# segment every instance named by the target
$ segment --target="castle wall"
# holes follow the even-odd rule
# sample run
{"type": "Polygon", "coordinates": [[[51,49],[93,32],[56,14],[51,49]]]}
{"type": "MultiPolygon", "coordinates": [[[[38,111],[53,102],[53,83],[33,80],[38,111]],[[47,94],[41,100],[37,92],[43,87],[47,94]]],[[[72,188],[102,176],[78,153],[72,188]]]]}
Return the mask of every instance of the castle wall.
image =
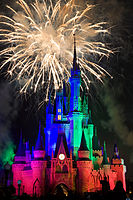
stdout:
{"type": "Polygon", "coordinates": [[[28,193],[27,194],[32,196],[33,194],[33,173],[32,169],[30,170],[23,170],[22,173],[23,187],[22,185],[23,189],[22,187],[24,193],[28,193]]]}
{"type": "Polygon", "coordinates": [[[44,195],[45,193],[45,186],[46,188],[45,183],[45,179],[46,169],[47,161],[36,160],[32,160],[34,161],[31,161],[31,165],[33,173],[33,184],[37,183],[37,187],[38,185],[40,186],[36,188],[36,193],[40,195],[44,195]]]}
{"type": "Polygon", "coordinates": [[[92,161],[77,161],[77,180],[78,186],[77,184],[79,194],[80,193],[89,192],[90,190],[89,185],[89,181],[90,175],[92,168],[92,161]]]}

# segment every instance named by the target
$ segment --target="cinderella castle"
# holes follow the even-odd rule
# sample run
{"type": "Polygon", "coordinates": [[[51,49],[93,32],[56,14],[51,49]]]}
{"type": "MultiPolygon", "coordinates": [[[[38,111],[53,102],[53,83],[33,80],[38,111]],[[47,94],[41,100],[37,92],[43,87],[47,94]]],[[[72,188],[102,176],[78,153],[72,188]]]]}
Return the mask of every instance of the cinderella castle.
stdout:
{"type": "Polygon", "coordinates": [[[111,190],[113,190],[117,181],[121,181],[123,183],[123,187],[126,191],[125,177],[126,167],[122,158],[120,158],[118,149],[115,143],[111,161],[107,155],[105,141],[103,148],[100,146],[96,129],[92,121],[91,112],[88,108],[88,101],[85,95],[82,101],[80,95],[81,77],[81,73],[76,56],[76,44],[74,41],[74,48],[73,67],[71,71],[71,76],[69,80],[70,87],[68,96],[68,89],[65,84],[57,92],[54,106],[49,99],[46,109],[46,126],[44,130],[45,138],[45,143],[39,127],[39,131],[37,141],[33,151],[33,155],[32,157],[28,142],[24,144],[21,136],[17,152],[15,156],[13,166],[12,164],[13,178],[13,184],[16,189],[16,193],[26,193],[32,196],[39,196],[44,195],[50,192],[54,193],[59,185],[65,190],[75,191],[81,194],[88,192],[94,192],[102,189],[102,181],[106,179],[111,190]]]}

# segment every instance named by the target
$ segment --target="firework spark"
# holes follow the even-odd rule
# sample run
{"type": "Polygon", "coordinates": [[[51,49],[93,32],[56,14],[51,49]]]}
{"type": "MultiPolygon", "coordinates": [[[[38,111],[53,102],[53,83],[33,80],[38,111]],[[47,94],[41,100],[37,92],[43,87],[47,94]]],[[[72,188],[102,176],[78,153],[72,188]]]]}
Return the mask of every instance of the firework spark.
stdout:
{"type": "Polygon", "coordinates": [[[86,75],[86,71],[87,71],[101,81],[103,76],[110,74],[98,64],[88,59],[89,55],[95,55],[101,58],[105,56],[108,57],[112,51],[107,48],[104,43],[94,40],[99,34],[109,34],[108,30],[104,28],[107,22],[102,22],[94,24],[90,22],[89,16],[89,12],[94,6],[87,4],[83,6],[76,4],[75,0],[69,0],[64,3],[60,0],[55,3],[50,0],[40,2],[37,0],[29,6],[24,0],[19,0],[16,2],[19,6],[19,11],[17,11],[8,6],[8,7],[13,13],[13,18],[3,15],[0,16],[0,23],[4,25],[0,30],[0,35],[2,38],[0,42],[5,43],[7,47],[0,52],[1,57],[3,54],[6,58],[2,64],[1,69],[8,64],[8,73],[13,79],[18,80],[21,86],[20,93],[26,92],[30,89],[36,92],[41,87],[47,86],[46,97],[47,98],[50,84],[53,84],[56,91],[59,88],[64,80],[68,80],[70,76],[70,69],[72,68],[73,52],[73,34],[76,34],[78,58],[82,78],[87,88],[88,88],[91,81],[90,77],[86,75]]]}

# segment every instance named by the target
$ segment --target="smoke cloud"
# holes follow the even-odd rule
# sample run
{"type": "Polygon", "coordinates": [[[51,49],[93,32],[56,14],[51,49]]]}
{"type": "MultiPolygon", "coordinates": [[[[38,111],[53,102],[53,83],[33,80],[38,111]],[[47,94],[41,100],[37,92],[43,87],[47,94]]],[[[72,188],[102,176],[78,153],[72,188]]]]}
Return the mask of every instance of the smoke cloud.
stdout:
{"type": "Polygon", "coordinates": [[[12,163],[14,156],[14,152],[15,146],[11,137],[11,125],[12,121],[16,115],[17,113],[17,104],[15,100],[13,100],[13,91],[11,87],[12,86],[4,82],[0,85],[0,160],[1,160],[3,165],[4,165],[8,162],[9,164],[13,164],[12,163]]]}
{"type": "Polygon", "coordinates": [[[114,95],[113,90],[106,86],[105,88],[105,92],[103,100],[105,105],[107,109],[107,112],[109,116],[109,120],[105,122],[102,122],[102,126],[103,125],[107,128],[112,129],[119,137],[123,142],[124,144],[129,146],[132,147],[133,145],[133,131],[130,131],[127,125],[126,126],[125,114],[124,114],[125,112],[122,105],[120,105],[117,101],[115,96],[114,95]]]}

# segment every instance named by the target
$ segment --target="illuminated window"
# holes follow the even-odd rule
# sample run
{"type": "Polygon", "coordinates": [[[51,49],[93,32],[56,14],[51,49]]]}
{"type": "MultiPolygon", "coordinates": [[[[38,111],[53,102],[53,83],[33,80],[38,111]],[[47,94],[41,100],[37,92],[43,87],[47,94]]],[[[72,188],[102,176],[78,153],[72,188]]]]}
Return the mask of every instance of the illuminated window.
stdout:
{"type": "Polygon", "coordinates": [[[56,167],[56,171],[57,173],[61,172],[61,168],[58,164],[56,167]]]}
{"type": "Polygon", "coordinates": [[[58,120],[61,120],[61,115],[58,115],[58,120]]]}
{"type": "Polygon", "coordinates": [[[58,112],[61,112],[61,109],[58,109],[58,112]]]}

